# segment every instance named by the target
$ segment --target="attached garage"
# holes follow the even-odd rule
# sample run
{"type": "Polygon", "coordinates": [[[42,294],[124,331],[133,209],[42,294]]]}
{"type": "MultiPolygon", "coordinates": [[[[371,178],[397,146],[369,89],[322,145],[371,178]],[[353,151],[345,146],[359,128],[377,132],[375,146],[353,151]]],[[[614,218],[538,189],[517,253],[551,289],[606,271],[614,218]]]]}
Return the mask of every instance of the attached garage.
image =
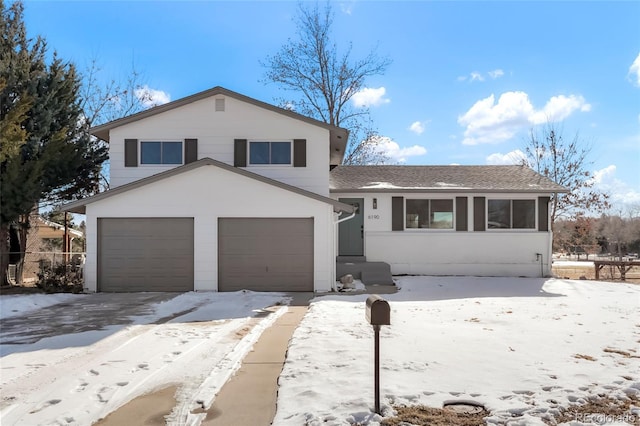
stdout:
{"type": "Polygon", "coordinates": [[[98,291],[107,292],[131,292],[154,291],[183,292],[194,290],[194,218],[98,218],[98,291]]]}
{"type": "Polygon", "coordinates": [[[314,218],[218,218],[218,291],[234,291],[245,289],[256,291],[314,291],[314,218]]]}

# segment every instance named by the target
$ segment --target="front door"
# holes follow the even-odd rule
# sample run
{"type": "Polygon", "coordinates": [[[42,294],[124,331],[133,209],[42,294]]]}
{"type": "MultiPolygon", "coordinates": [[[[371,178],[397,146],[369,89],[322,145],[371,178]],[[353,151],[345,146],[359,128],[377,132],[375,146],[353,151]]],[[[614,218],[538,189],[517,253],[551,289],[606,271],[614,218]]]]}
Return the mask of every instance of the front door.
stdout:
{"type": "Polygon", "coordinates": [[[341,256],[361,256],[364,254],[363,233],[364,217],[363,213],[364,205],[364,200],[360,198],[356,199],[352,198],[341,198],[339,201],[346,204],[351,205],[355,207],[355,215],[352,219],[339,223],[339,245],[338,254],[341,256]]]}

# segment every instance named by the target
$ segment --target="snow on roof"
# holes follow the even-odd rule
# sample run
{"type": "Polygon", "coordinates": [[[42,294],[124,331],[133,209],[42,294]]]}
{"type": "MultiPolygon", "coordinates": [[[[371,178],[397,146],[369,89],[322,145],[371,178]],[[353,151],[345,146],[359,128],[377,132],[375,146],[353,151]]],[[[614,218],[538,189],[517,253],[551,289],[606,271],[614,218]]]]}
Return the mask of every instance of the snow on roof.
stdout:
{"type": "Polygon", "coordinates": [[[398,165],[394,166],[338,166],[331,171],[330,178],[330,192],[364,192],[387,191],[426,191],[449,192],[567,192],[567,189],[527,167],[521,166],[417,166],[398,165]]]}

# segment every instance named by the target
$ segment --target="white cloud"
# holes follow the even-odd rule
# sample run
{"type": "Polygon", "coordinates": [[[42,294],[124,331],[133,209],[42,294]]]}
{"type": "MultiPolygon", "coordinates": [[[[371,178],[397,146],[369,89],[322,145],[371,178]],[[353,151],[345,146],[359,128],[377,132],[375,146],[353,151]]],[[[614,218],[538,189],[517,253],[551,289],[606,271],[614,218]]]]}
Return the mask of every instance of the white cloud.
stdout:
{"type": "Polygon", "coordinates": [[[470,75],[470,80],[473,81],[484,81],[484,77],[478,72],[471,72],[470,75]]]}
{"type": "MultiPolygon", "coordinates": [[[[486,77],[483,73],[477,71],[473,71],[467,76],[461,76],[457,77],[457,81],[464,81],[468,80],[471,82],[477,81],[481,82],[485,81],[486,77]]],[[[504,75],[504,71],[501,69],[495,69],[486,73],[486,75],[492,79],[496,79],[501,77],[504,75]]]]}
{"type": "Polygon", "coordinates": [[[390,99],[384,97],[386,93],[386,89],[383,87],[378,88],[365,88],[355,93],[351,99],[353,103],[356,107],[361,107],[378,106],[390,102],[390,99]]]}
{"type": "Polygon", "coordinates": [[[348,2],[341,2],[340,4],[340,8],[342,12],[348,15],[351,15],[353,11],[354,3],[352,2],[346,3],[348,2]]]}
{"type": "Polygon", "coordinates": [[[135,95],[145,107],[149,108],[170,102],[170,95],[162,90],[151,89],[146,85],[142,87],[135,90],[135,95]]]}
{"type": "Polygon", "coordinates": [[[425,130],[425,127],[428,123],[428,121],[416,121],[410,125],[408,129],[418,135],[422,134],[425,130]]]}
{"type": "Polygon", "coordinates": [[[628,78],[635,86],[640,87],[640,52],[630,67],[628,73],[628,78]]]}
{"type": "Polygon", "coordinates": [[[486,164],[493,165],[517,165],[522,164],[522,160],[526,158],[526,156],[521,150],[517,149],[506,154],[496,153],[489,155],[486,159],[486,164]]]}
{"type": "Polygon", "coordinates": [[[397,143],[390,138],[385,136],[378,136],[375,140],[377,151],[387,156],[393,162],[405,163],[408,157],[411,157],[425,155],[428,151],[424,147],[417,145],[401,148],[398,143],[397,143]]]}
{"type": "Polygon", "coordinates": [[[587,103],[582,96],[570,95],[569,97],[562,95],[551,97],[542,110],[536,112],[530,120],[534,124],[541,124],[551,120],[552,121],[561,121],[568,117],[572,113],[577,110],[583,112],[587,112],[591,110],[591,105],[587,103]]]}
{"type": "Polygon", "coordinates": [[[504,71],[501,69],[497,69],[495,70],[487,72],[492,79],[496,79],[503,76],[504,75],[504,71]]]}
{"type": "Polygon", "coordinates": [[[604,193],[609,194],[609,201],[613,208],[622,208],[640,205],[640,190],[615,177],[617,169],[616,165],[610,165],[604,168],[593,172],[593,179],[594,187],[604,193]]]}
{"type": "Polygon", "coordinates": [[[496,102],[494,94],[478,101],[463,115],[458,117],[458,124],[466,127],[463,144],[472,145],[487,143],[500,143],[513,137],[518,131],[529,126],[543,123],[547,121],[561,121],[577,110],[585,112],[590,110],[591,106],[582,96],[571,95],[567,97],[563,95],[552,97],[542,110],[536,110],[525,92],[504,92],[496,102]]]}

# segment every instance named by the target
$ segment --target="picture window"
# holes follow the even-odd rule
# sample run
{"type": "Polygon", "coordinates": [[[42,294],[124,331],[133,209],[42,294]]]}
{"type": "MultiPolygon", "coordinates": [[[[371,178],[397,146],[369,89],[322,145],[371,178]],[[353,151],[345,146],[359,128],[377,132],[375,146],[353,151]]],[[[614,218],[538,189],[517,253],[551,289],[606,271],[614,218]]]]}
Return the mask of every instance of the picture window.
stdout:
{"type": "Polygon", "coordinates": [[[487,229],[535,229],[535,200],[488,200],[488,220],[487,229]]]}
{"type": "Polygon", "coordinates": [[[453,200],[449,199],[406,199],[406,229],[453,229],[454,217],[453,200]]]}

